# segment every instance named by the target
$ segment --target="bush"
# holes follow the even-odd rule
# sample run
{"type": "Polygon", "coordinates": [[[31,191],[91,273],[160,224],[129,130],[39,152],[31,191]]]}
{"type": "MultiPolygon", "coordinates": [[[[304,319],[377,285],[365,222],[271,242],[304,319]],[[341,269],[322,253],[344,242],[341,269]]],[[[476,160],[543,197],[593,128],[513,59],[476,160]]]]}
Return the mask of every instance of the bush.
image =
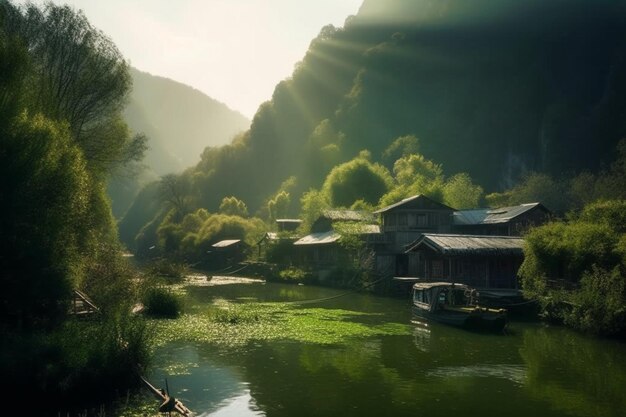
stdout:
{"type": "Polygon", "coordinates": [[[626,335],[626,281],[620,272],[620,268],[616,267],[612,270],[607,270],[594,266],[591,271],[584,274],[581,280],[581,288],[572,294],[572,308],[564,314],[564,323],[579,330],[592,334],[609,336],[626,335]]]}
{"type": "Polygon", "coordinates": [[[180,299],[170,290],[162,287],[156,287],[148,290],[144,296],[143,303],[146,309],[146,314],[157,317],[174,318],[178,317],[182,306],[180,299]]]}
{"type": "Polygon", "coordinates": [[[286,269],[279,272],[279,277],[281,281],[290,282],[295,282],[299,283],[303,282],[308,278],[309,274],[305,271],[301,269],[293,267],[290,267],[286,269]]]}

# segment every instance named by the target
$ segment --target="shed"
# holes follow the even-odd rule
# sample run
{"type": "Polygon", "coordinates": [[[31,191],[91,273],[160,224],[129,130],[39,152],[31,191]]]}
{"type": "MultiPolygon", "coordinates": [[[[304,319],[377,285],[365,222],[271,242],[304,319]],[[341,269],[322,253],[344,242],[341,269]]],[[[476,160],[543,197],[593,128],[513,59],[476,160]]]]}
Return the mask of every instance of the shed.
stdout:
{"type": "Polygon", "coordinates": [[[413,276],[428,280],[445,280],[462,283],[478,288],[518,288],[517,272],[523,260],[523,251],[524,241],[522,237],[447,234],[423,234],[407,248],[406,253],[408,255],[406,269],[408,276],[413,276]]]}

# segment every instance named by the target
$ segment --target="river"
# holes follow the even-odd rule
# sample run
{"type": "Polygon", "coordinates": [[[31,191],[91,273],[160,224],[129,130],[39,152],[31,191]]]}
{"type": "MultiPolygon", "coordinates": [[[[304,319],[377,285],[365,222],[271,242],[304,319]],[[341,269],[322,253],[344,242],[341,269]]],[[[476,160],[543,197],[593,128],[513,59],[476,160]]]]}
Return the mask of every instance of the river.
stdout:
{"type": "Polygon", "coordinates": [[[624,416],[626,408],[626,344],[589,338],[566,329],[537,323],[511,322],[505,335],[478,334],[442,325],[412,321],[409,300],[392,299],[317,287],[223,280],[210,285],[185,287],[185,316],[176,320],[160,320],[154,327],[160,338],[155,351],[155,365],[148,377],[156,385],[164,386],[165,377],[172,394],[198,415],[209,416],[490,416],[581,416],[624,416]],[[235,313],[216,316],[216,308],[235,313]]]}

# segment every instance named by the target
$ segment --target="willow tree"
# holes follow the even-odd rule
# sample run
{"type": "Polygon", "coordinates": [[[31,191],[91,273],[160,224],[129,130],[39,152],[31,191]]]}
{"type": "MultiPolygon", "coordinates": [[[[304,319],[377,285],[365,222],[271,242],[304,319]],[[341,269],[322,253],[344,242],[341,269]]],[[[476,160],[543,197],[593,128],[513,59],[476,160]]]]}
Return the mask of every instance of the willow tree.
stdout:
{"type": "Polygon", "coordinates": [[[27,50],[30,64],[26,73],[25,104],[32,113],[40,113],[51,120],[68,122],[71,137],[82,150],[91,171],[109,173],[113,168],[141,158],[146,147],[146,138],[142,135],[131,136],[122,116],[132,84],[128,64],[112,41],[100,31],[93,27],[81,11],[76,11],[67,5],[60,6],[49,3],[42,7],[30,4],[17,8],[6,1],[0,1],[0,14],[4,15],[2,27],[5,36],[19,38],[27,50]]]}

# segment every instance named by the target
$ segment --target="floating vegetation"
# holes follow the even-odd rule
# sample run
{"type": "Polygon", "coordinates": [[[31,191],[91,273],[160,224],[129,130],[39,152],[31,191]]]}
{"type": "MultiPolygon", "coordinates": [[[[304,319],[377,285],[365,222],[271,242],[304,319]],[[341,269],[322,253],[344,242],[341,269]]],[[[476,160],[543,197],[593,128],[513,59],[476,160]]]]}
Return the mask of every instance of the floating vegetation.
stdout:
{"type": "Polygon", "coordinates": [[[288,303],[232,303],[222,299],[217,301],[203,309],[195,310],[193,314],[185,314],[176,320],[164,322],[160,321],[156,322],[157,346],[177,341],[208,343],[231,346],[242,346],[253,340],[272,340],[283,339],[305,343],[326,344],[340,343],[348,338],[387,335],[410,335],[410,326],[404,324],[390,323],[371,325],[355,322],[354,317],[370,316],[375,314],[336,309],[312,308],[304,308],[288,303]]]}

